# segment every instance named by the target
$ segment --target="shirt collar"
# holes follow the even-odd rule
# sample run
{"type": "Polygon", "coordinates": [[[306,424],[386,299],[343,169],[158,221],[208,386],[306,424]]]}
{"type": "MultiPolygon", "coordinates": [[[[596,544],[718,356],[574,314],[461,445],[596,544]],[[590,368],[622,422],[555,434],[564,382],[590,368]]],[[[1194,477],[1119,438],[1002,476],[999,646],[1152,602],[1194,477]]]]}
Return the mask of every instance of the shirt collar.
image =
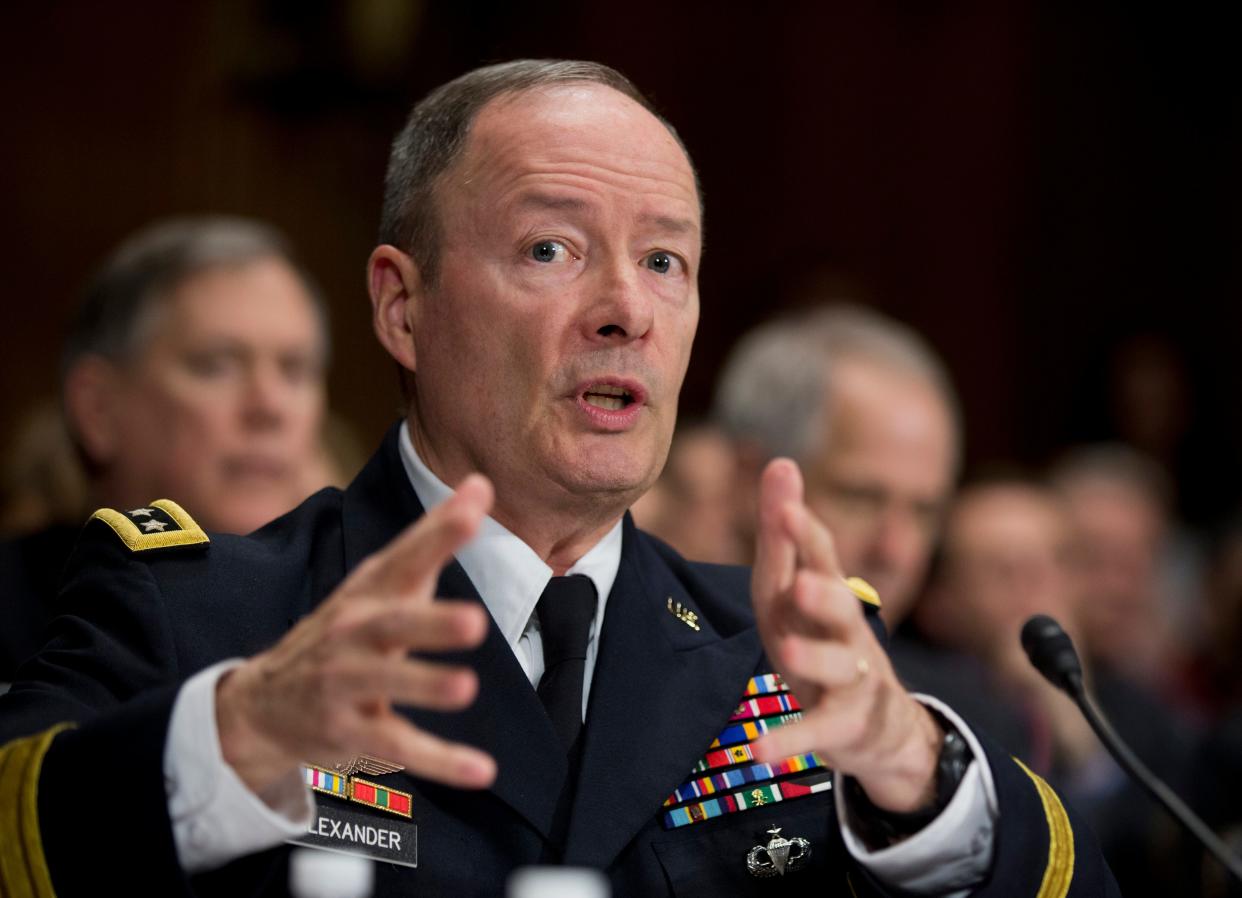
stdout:
{"type": "MultiPolygon", "coordinates": [[[[456,558],[476,588],[507,642],[514,647],[529,624],[539,598],[554,572],[525,542],[489,516],[484,519],[476,537],[456,552],[456,558]]],[[[605,604],[618,572],[622,545],[622,523],[618,522],[565,573],[589,576],[596,588],[598,603],[592,634],[598,633],[602,622],[605,604]]],[[[425,510],[429,511],[452,495],[454,491],[439,479],[420,458],[411,441],[407,422],[401,422],[399,438],[400,457],[412,487],[425,510]]]]}

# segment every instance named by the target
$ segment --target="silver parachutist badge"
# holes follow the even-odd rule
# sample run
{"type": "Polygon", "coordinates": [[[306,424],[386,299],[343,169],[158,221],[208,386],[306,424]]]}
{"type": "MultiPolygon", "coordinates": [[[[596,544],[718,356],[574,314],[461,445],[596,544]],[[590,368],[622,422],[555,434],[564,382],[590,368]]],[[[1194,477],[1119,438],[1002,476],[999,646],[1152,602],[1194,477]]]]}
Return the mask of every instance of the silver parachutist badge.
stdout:
{"type": "Polygon", "coordinates": [[[747,854],[747,869],[754,876],[763,878],[786,874],[786,870],[795,871],[801,868],[811,855],[811,845],[807,839],[800,837],[786,839],[780,835],[781,827],[774,827],[766,832],[773,837],[766,845],[755,845],[747,854]]]}

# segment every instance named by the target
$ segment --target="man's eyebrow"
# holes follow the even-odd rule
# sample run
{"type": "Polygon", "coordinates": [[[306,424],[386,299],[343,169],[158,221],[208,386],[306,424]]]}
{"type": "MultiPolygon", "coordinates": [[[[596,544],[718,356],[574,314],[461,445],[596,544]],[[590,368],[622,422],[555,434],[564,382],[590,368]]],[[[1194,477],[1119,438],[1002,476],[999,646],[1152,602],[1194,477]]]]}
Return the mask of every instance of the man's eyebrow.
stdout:
{"type": "MultiPolygon", "coordinates": [[[[585,211],[588,207],[588,203],[580,198],[540,193],[530,193],[522,196],[516,204],[521,208],[526,207],[543,210],[574,211],[585,211]]],[[[647,225],[653,225],[663,231],[679,234],[699,232],[699,227],[694,219],[649,213],[640,216],[639,221],[647,225]]]]}
{"type": "Polygon", "coordinates": [[[646,224],[654,225],[661,230],[678,234],[699,232],[699,227],[692,219],[660,215],[647,214],[640,216],[640,221],[646,224]]]}
{"type": "Polygon", "coordinates": [[[538,209],[559,210],[580,211],[586,208],[586,202],[578,198],[537,193],[530,193],[522,196],[516,204],[520,207],[532,207],[538,209]]]}

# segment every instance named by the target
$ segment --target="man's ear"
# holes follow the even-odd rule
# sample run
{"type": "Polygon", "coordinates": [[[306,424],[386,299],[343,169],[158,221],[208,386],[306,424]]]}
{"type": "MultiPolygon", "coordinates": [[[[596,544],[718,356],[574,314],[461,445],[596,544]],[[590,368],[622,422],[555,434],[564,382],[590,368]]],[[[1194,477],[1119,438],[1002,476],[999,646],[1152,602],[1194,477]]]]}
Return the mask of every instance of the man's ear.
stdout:
{"type": "Polygon", "coordinates": [[[110,465],[120,450],[122,425],[118,413],[123,398],[121,394],[120,373],[112,362],[99,355],[89,354],[80,358],[67,372],[64,383],[64,404],[69,428],[93,463],[101,467],[110,465]]]}
{"type": "Polygon", "coordinates": [[[373,313],[373,326],[378,339],[388,352],[403,368],[413,372],[416,368],[413,324],[418,303],[424,299],[424,286],[419,270],[410,256],[391,245],[380,245],[373,250],[368,263],[368,287],[373,313]]]}

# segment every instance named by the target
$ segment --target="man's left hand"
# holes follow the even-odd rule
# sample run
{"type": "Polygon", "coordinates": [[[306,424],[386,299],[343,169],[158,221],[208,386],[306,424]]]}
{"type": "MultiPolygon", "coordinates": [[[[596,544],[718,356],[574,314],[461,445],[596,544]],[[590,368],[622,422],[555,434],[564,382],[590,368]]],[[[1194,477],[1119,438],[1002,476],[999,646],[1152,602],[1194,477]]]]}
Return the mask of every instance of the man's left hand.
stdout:
{"type": "Polygon", "coordinates": [[[910,696],[898,680],[889,659],[868,624],[859,601],[844,581],[829,531],[804,504],[802,476],[795,462],[777,458],[766,467],[761,481],[759,525],[751,594],[765,651],[803,707],[803,719],[770,732],[756,744],[759,759],[769,762],[814,750],[833,769],[855,777],[876,806],[894,812],[907,813],[929,805],[934,797],[936,763],[944,733],[929,712],[910,696]]]}

